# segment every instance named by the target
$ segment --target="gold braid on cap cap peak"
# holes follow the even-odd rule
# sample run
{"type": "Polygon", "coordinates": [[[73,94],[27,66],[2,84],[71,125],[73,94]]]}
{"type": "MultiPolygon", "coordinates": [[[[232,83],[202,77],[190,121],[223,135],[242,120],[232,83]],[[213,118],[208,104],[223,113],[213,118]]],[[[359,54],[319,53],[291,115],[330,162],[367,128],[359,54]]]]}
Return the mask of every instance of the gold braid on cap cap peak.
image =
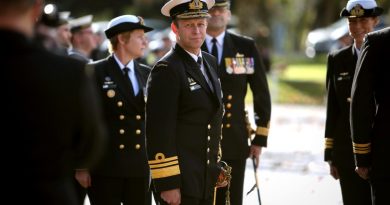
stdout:
{"type": "Polygon", "coordinates": [[[209,17],[211,16],[207,13],[201,13],[201,14],[198,12],[186,12],[188,13],[176,15],[176,18],[184,19],[193,18],[198,18],[209,17]]]}

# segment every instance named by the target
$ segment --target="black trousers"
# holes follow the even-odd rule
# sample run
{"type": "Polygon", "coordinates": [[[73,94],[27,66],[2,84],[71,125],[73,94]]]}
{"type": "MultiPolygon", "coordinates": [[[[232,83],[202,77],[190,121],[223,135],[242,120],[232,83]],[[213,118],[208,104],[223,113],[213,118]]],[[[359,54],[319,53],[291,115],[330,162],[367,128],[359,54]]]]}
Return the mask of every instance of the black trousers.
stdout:
{"type": "Polygon", "coordinates": [[[150,190],[148,186],[148,177],[133,177],[125,178],[113,177],[91,176],[91,186],[88,190],[88,194],[91,205],[122,205],[142,205],[151,205],[151,194],[150,190]]]}
{"type": "MultiPolygon", "coordinates": [[[[201,199],[188,196],[182,194],[181,197],[181,205],[213,205],[213,197],[211,197],[208,199],[201,199]]],[[[157,200],[156,205],[168,205],[165,201],[161,199],[160,194],[161,193],[156,193],[155,196],[156,202],[157,200]]]]}
{"type": "Polygon", "coordinates": [[[390,203],[390,198],[389,200],[390,192],[390,178],[388,175],[387,177],[383,177],[373,178],[371,181],[372,191],[373,205],[389,205],[390,203]]]}
{"type": "MultiPolygon", "coordinates": [[[[231,176],[232,174],[230,189],[230,199],[231,205],[242,205],[243,197],[243,190],[245,173],[246,159],[239,159],[237,160],[224,160],[228,165],[232,167],[232,171],[231,176]]],[[[218,188],[217,192],[216,201],[216,205],[225,205],[225,201],[227,188],[223,188],[218,188]]]]}
{"type": "Polygon", "coordinates": [[[371,196],[371,189],[370,185],[368,181],[361,178],[355,171],[355,167],[353,163],[346,163],[343,165],[339,165],[337,166],[340,177],[340,180],[339,178],[342,193],[343,203],[345,205],[370,205],[372,201],[371,196]]]}

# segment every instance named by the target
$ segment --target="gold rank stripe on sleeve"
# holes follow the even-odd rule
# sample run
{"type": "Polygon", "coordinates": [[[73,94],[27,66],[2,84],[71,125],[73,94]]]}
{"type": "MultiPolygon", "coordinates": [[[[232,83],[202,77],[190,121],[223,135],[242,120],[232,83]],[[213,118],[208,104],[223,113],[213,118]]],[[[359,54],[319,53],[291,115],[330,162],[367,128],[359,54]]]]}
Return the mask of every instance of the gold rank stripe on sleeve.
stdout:
{"type": "Polygon", "coordinates": [[[333,147],[333,139],[331,138],[325,138],[325,149],[332,149],[333,147]]]}
{"type": "Polygon", "coordinates": [[[155,179],[168,177],[180,174],[180,170],[177,156],[166,158],[165,159],[165,155],[161,153],[157,153],[155,156],[155,160],[150,160],[148,161],[151,171],[152,179],[155,179]]]}
{"type": "Polygon", "coordinates": [[[363,144],[353,143],[353,152],[356,154],[367,154],[371,152],[371,143],[367,143],[363,144]]]}
{"type": "Polygon", "coordinates": [[[256,131],[256,135],[268,136],[269,130],[268,128],[264,127],[257,127],[256,131]]]}

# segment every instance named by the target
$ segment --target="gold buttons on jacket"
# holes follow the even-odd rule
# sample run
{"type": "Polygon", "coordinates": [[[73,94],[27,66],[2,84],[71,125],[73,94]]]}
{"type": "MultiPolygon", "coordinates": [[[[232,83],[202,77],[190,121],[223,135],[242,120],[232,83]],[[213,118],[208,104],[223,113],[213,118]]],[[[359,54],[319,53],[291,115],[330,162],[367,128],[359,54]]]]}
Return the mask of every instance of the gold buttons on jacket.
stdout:
{"type": "Polygon", "coordinates": [[[124,134],[125,132],[125,130],[124,129],[120,129],[119,132],[120,134],[124,134]]]}
{"type": "Polygon", "coordinates": [[[348,97],[347,100],[347,102],[351,102],[351,97],[348,97]]]}
{"type": "Polygon", "coordinates": [[[136,144],[135,146],[135,150],[136,148],[137,150],[141,148],[141,145],[140,144],[136,144]]]}
{"type": "Polygon", "coordinates": [[[211,139],[211,137],[209,135],[208,138],[207,138],[209,142],[211,139]]]}
{"type": "Polygon", "coordinates": [[[207,152],[209,153],[210,152],[210,148],[207,148],[207,152]]]}
{"type": "Polygon", "coordinates": [[[139,120],[141,119],[141,115],[136,115],[136,119],[139,120]]]}
{"type": "Polygon", "coordinates": [[[119,118],[120,120],[124,120],[125,118],[125,116],[124,115],[120,115],[119,118]]]}
{"type": "Polygon", "coordinates": [[[141,134],[141,130],[137,129],[136,132],[137,135],[140,135],[141,134]]]}
{"type": "Polygon", "coordinates": [[[229,118],[233,115],[231,113],[227,113],[226,116],[228,118],[229,118]]]}
{"type": "Polygon", "coordinates": [[[233,96],[232,95],[228,95],[227,98],[228,100],[232,100],[233,96]]]}
{"type": "Polygon", "coordinates": [[[230,128],[231,127],[231,123],[230,125],[229,123],[225,125],[226,128],[230,128]]]}
{"type": "Polygon", "coordinates": [[[207,164],[210,164],[210,160],[207,160],[207,164]]]}
{"type": "Polygon", "coordinates": [[[111,89],[107,91],[107,95],[110,99],[111,98],[115,97],[115,91],[111,89]]]}
{"type": "Polygon", "coordinates": [[[125,147],[125,145],[121,144],[120,146],[119,144],[119,149],[124,149],[125,147]]]}
{"type": "Polygon", "coordinates": [[[123,102],[122,101],[118,101],[117,104],[118,107],[122,107],[123,106],[123,102]]]}
{"type": "Polygon", "coordinates": [[[208,129],[211,129],[211,125],[209,123],[208,125],[208,129]]]}
{"type": "Polygon", "coordinates": [[[233,106],[232,105],[231,103],[227,103],[226,106],[227,109],[229,109],[233,106]]]}

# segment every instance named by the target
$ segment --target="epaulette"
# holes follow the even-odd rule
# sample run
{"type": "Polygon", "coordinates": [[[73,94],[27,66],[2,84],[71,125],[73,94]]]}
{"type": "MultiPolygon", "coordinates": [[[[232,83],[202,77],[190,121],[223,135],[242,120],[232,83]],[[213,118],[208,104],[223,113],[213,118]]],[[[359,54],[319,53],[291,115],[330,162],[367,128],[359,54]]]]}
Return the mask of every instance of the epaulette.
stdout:
{"type": "Polygon", "coordinates": [[[255,40],[252,38],[252,37],[237,33],[229,32],[231,35],[244,39],[251,41],[255,40]]]}
{"type": "Polygon", "coordinates": [[[139,63],[139,67],[145,69],[149,70],[150,72],[151,69],[152,68],[148,65],[141,63],[139,63]]]}
{"type": "Polygon", "coordinates": [[[159,63],[158,61],[154,67],[154,70],[156,68],[163,67],[167,67],[168,66],[168,62],[164,61],[159,61],[159,63]]]}

